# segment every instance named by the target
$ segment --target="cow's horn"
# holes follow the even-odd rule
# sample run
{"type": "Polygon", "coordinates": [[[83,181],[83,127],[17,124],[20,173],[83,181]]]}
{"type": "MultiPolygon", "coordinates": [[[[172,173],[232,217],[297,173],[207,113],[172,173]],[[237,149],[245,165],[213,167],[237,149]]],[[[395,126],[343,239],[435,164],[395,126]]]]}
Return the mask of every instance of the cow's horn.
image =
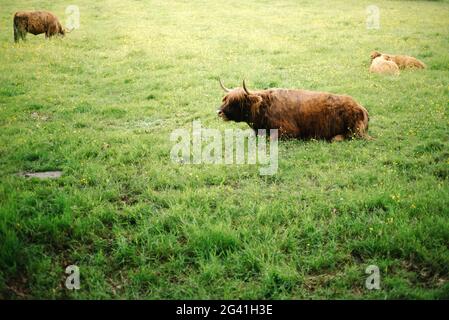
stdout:
{"type": "Polygon", "coordinates": [[[220,78],[219,77],[219,82],[222,89],[226,92],[230,92],[231,90],[225,87],[220,78]]]}
{"type": "Polygon", "coordinates": [[[243,88],[246,94],[249,95],[250,95],[250,93],[246,86],[245,81],[244,79],[243,82],[243,88]]]}
{"type": "Polygon", "coordinates": [[[67,34],[68,33],[72,32],[75,28],[74,27],[70,29],[66,28],[64,28],[64,30],[67,34]]]}

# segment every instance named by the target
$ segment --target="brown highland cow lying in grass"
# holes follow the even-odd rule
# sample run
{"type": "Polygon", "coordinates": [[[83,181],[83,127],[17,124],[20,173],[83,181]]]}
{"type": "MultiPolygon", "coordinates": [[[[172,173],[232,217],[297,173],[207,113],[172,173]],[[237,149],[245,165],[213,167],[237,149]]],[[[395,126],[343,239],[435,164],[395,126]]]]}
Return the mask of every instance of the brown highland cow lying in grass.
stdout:
{"type": "Polygon", "coordinates": [[[53,36],[58,35],[64,36],[66,32],[71,32],[64,29],[58,19],[55,15],[49,12],[43,11],[38,11],[28,12],[23,11],[15,13],[13,20],[14,34],[14,39],[17,43],[21,37],[22,40],[26,40],[26,34],[29,33],[36,35],[44,33],[46,38],[49,38],[53,36]]]}
{"type": "Polygon", "coordinates": [[[245,122],[257,133],[257,129],[279,129],[279,137],[303,139],[322,139],[336,141],[341,141],[350,137],[370,138],[367,133],[369,117],[366,109],[359,104],[350,96],[302,90],[276,89],[249,91],[243,80],[243,88],[227,89],[220,80],[220,85],[227,93],[217,113],[222,119],[240,122],[245,122]]]}
{"type": "Polygon", "coordinates": [[[377,58],[378,57],[384,57],[386,60],[395,62],[399,68],[399,69],[414,68],[423,69],[426,67],[424,63],[417,59],[413,57],[404,55],[399,55],[383,54],[377,51],[373,51],[371,54],[371,60],[373,60],[377,58]]]}

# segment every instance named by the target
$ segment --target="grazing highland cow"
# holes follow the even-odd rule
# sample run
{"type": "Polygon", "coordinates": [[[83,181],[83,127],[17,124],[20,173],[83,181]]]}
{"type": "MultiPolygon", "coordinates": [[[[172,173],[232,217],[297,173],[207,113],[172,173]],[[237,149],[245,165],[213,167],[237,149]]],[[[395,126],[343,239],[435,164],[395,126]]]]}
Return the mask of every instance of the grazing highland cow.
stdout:
{"type": "Polygon", "coordinates": [[[220,85],[227,94],[223,99],[223,103],[217,112],[221,118],[238,122],[246,122],[257,133],[257,129],[279,129],[279,137],[303,139],[323,139],[335,141],[340,141],[352,137],[369,138],[367,132],[369,119],[367,110],[359,104],[350,96],[302,90],[272,89],[253,91],[249,91],[243,80],[243,88],[227,89],[220,80],[220,85]]]}
{"type": "Polygon", "coordinates": [[[383,57],[396,63],[399,68],[399,69],[414,68],[422,69],[426,68],[425,64],[419,60],[413,57],[404,55],[399,55],[383,54],[377,51],[373,51],[370,56],[371,56],[371,60],[373,60],[378,57],[383,57]]]}
{"type": "Polygon", "coordinates": [[[22,11],[15,13],[13,21],[14,33],[14,39],[17,43],[21,37],[22,40],[26,40],[26,34],[29,33],[36,35],[44,33],[46,38],[49,38],[53,36],[58,35],[64,36],[68,31],[64,29],[56,16],[49,12],[41,11],[27,12],[22,11]]]}
{"type": "Polygon", "coordinates": [[[400,71],[398,66],[395,62],[391,61],[389,57],[379,56],[372,60],[372,62],[369,71],[373,73],[390,74],[395,75],[399,75],[400,71]]]}

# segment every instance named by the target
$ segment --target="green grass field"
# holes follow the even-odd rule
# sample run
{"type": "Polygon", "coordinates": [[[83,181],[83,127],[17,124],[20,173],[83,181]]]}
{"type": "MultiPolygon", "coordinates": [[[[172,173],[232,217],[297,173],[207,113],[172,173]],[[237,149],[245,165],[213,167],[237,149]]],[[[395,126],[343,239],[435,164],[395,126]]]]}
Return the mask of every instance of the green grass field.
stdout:
{"type": "Polygon", "coordinates": [[[144,1],[132,0],[56,2],[52,1],[0,1],[0,298],[43,298],[96,299],[119,298],[158,299],[301,299],[340,298],[359,299],[449,299],[449,1],[375,1],[380,10],[380,30],[366,30],[366,10],[371,1],[227,1],[144,1]],[[281,141],[279,145],[279,170],[275,176],[260,176],[257,165],[179,165],[170,160],[170,133],[177,128],[190,128],[193,120],[200,120],[204,128],[243,128],[247,125],[220,121],[215,112],[223,95],[216,78],[221,77],[228,87],[240,86],[243,78],[253,90],[269,87],[301,88],[351,95],[370,111],[370,134],[375,141],[354,140],[338,143],[315,141],[281,141]],[[12,16],[17,10],[48,9],[66,21],[65,9],[70,3],[80,7],[80,27],[62,39],[45,40],[43,36],[28,35],[28,42],[13,43],[12,16]],[[368,74],[370,51],[375,50],[412,55],[427,63],[426,71],[403,71],[399,77],[368,74]],[[65,289],[65,267],[74,264],[81,268],[81,290],[72,291],[65,289]],[[373,264],[381,268],[381,290],[365,289],[366,267],[373,264]],[[63,170],[63,177],[53,180],[28,179],[17,175],[22,171],[63,170]]]}

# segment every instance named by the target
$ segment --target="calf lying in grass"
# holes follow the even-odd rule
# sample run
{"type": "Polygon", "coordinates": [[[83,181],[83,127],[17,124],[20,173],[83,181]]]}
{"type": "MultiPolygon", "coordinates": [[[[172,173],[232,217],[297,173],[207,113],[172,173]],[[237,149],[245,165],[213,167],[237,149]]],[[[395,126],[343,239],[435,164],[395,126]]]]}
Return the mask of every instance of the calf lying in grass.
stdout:
{"type": "Polygon", "coordinates": [[[397,64],[389,59],[389,57],[379,56],[372,60],[371,67],[370,65],[369,71],[373,73],[387,74],[394,75],[399,75],[400,72],[397,64]]]}

